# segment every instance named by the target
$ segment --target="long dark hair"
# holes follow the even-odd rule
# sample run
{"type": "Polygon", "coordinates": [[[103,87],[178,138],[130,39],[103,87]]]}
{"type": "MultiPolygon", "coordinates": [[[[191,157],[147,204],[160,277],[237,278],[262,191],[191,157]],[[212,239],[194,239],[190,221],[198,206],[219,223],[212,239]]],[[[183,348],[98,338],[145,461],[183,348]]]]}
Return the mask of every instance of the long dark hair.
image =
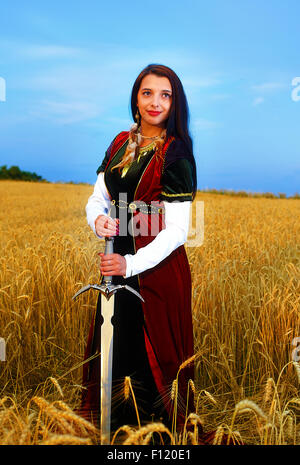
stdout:
{"type": "Polygon", "coordinates": [[[193,167],[193,200],[197,190],[197,181],[196,164],[193,152],[193,144],[191,136],[189,132],[189,109],[185,93],[181,81],[175,72],[170,68],[166,66],[158,64],[150,64],[142,70],[136,79],[133,86],[131,96],[131,110],[133,119],[136,123],[137,103],[137,97],[141,82],[144,77],[149,74],[154,74],[158,76],[168,78],[171,84],[172,90],[172,102],[169,116],[166,124],[167,138],[173,136],[183,140],[190,154],[193,167]]]}

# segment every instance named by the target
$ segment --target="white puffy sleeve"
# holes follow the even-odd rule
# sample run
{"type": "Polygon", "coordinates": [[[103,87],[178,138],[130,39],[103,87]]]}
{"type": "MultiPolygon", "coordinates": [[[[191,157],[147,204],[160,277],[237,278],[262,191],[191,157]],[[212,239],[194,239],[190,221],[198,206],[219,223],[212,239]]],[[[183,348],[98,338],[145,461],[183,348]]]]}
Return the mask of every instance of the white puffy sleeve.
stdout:
{"type": "Polygon", "coordinates": [[[186,242],[188,236],[191,201],[175,202],[164,202],[165,214],[165,228],[159,232],[153,241],[146,246],[139,249],[134,255],[130,254],[125,254],[126,264],[126,273],[125,278],[131,277],[155,266],[161,262],[165,258],[175,249],[186,242]]]}
{"type": "Polygon", "coordinates": [[[192,191],[193,182],[192,177],[192,167],[189,161],[185,158],[181,157],[168,164],[165,169],[162,178],[162,185],[163,189],[160,195],[160,199],[164,206],[165,210],[165,229],[159,232],[153,241],[146,246],[139,249],[135,255],[127,254],[125,256],[127,265],[125,278],[133,276],[157,265],[178,247],[186,242],[189,228],[190,208],[193,200],[192,191]]]}
{"type": "Polygon", "coordinates": [[[93,194],[89,198],[86,207],[87,222],[93,231],[97,236],[97,237],[102,238],[102,236],[97,235],[95,229],[95,222],[96,218],[100,215],[104,215],[108,216],[108,214],[110,207],[110,202],[111,198],[104,181],[104,172],[99,172],[94,188],[93,194]]]}

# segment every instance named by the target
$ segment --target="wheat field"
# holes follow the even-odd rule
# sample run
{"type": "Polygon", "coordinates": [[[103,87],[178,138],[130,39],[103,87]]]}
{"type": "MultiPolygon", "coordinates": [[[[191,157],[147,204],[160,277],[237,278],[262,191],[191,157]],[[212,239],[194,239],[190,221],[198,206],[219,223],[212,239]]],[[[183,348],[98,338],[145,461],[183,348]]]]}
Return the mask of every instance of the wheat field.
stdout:
{"type": "MultiPolygon", "coordinates": [[[[171,444],[197,444],[198,425],[202,425],[205,431],[216,430],[215,444],[220,443],[224,433],[237,444],[300,444],[299,410],[300,406],[300,365],[292,355],[294,338],[300,337],[300,243],[300,203],[298,199],[255,198],[199,193],[196,199],[204,201],[205,221],[205,237],[201,247],[187,247],[193,282],[193,310],[196,363],[195,394],[195,412],[186,419],[195,429],[179,436],[156,422],[142,428],[123,427],[121,444],[149,444],[153,436],[166,432],[171,444]]],[[[86,223],[84,208],[93,186],[83,185],[1,181],[0,186],[1,209],[0,214],[0,336],[6,342],[6,361],[0,361],[0,444],[96,444],[99,437],[98,429],[73,413],[80,400],[82,364],[88,330],[96,302],[96,293],[85,293],[75,302],[71,298],[82,285],[100,280],[98,251],[103,251],[104,241],[98,241],[86,223]]],[[[112,439],[117,443],[118,435],[112,439]]]]}

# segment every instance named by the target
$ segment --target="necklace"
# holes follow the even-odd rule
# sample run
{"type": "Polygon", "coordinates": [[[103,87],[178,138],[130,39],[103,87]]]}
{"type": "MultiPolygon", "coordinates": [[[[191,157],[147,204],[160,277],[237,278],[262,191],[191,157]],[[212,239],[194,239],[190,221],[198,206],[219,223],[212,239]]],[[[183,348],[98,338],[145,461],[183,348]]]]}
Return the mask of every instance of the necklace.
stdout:
{"type": "Polygon", "coordinates": [[[150,147],[154,146],[154,141],[151,142],[146,145],[147,146],[139,147],[139,151],[140,153],[145,151],[146,150],[150,147]]]}
{"type": "Polygon", "coordinates": [[[155,136],[145,136],[141,134],[140,133],[141,138],[146,139],[150,139],[155,140],[161,137],[161,135],[155,136]]]}
{"type": "Polygon", "coordinates": [[[152,151],[155,145],[154,141],[149,144],[141,148],[139,148],[139,154],[137,158],[137,163],[138,163],[141,157],[145,156],[151,151],[152,151]]]}
{"type": "Polygon", "coordinates": [[[139,154],[137,158],[138,159],[136,159],[124,166],[122,172],[121,177],[124,177],[126,174],[131,165],[135,162],[137,162],[137,164],[140,160],[140,158],[145,156],[152,151],[155,147],[155,143],[154,141],[144,147],[140,148],[139,150],[139,154]]]}

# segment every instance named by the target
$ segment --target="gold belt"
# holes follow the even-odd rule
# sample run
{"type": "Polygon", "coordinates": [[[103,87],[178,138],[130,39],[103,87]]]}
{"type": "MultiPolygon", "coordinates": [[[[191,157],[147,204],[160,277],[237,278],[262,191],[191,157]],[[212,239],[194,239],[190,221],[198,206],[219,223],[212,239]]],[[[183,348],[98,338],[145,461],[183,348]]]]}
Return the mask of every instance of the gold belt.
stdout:
{"type": "Polygon", "coordinates": [[[125,208],[131,210],[131,212],[138,210],[142,213],[148,214],[159,213],[164,213],[164,209],[163,207],[152,204],[148,204],[142,201],[137,201],[131,202],[129,203],[123,200],[115,201],[117,200],[112,199],[110,204],[114,205],[119,208],[125,208]]]}

